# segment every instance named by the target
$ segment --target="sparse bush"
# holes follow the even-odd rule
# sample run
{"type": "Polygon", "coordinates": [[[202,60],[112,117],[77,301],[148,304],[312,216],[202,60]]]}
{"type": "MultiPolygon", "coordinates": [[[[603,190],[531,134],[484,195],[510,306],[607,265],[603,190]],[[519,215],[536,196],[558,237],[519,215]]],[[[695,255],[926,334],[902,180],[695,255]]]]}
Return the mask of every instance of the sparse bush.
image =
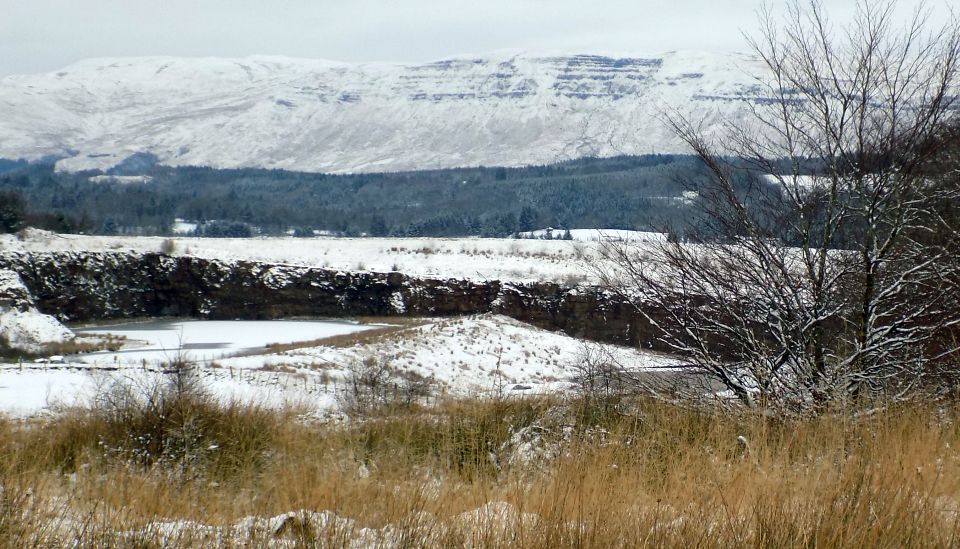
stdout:
{"type": "Polygon", "coordinates": [[[313,229],[308,227],[298,227],[294,229],[292,236],[296,238],[312,238],[314,235],[313,229]]]}
{"type": "Polygon", "coordinates": [[[177,248],[177,242],[173,239],[168,239],[163,240],[160,247],[160,253],[167,255],[172,255],[176,252],[177,248]]]}
{"type": "Polygon", "coordinates": [[[408,408],[423,401],[431,395],[431,387],[428,380],[412,373],[401,373],[394,370],[383,355],[370,355],[349,365],[346,386],[339,395],[339,400],[345,412],[358,416],[401,408],[408,408]]]}
{"type": "Polygon", "coordinates": [[[42,356],[63,355],[71,355],[88,353],[106,350],[109,351],[118,351],[123,345],[126,340],[126,336],[119,336],[112,334],[105,334],[94,337],[86,336],[82,338],[75,338],[60,342],[56,342],[45,344],[42,351],[38,354],[42,356]]]}
{"type": "Polygon", "coordinates": [[[0,358],[4,358],[8,359],[12,358],[16,358],[24,354],[18,349],[13,348],[10,344],[9,337],[5,333],[0,333],[0,358]]]}
{"type": "Polygon", "coordinates": [[[237,470],[246,470],[258,463],[269,448],[277,428],[278,414],[255,405],[233,402],[221,402],[203,390],[187,367],[179,365],[158,376],[146,374],[141,378],[120,380],[104,385],[88,407],[64,412],[70,420],[58,423],[57,440],[50,455],[57,465],[68,470],[75,469],[86,456],[97,456],[107,464],[122,463],[135,468],[158,468],[185,477],[201,475],[216,478],[230,478],[237,470]]]}
{"type": "Polygon", "coordinates": [[[608,351],[596,345],[584,344],[579,354],[572,363],[574,374],[575,391],[578,396],[580,422],[587,425],[609,422],[612,415],[621,412],[625,398],[635,387],[629,374],[608,351]]]}

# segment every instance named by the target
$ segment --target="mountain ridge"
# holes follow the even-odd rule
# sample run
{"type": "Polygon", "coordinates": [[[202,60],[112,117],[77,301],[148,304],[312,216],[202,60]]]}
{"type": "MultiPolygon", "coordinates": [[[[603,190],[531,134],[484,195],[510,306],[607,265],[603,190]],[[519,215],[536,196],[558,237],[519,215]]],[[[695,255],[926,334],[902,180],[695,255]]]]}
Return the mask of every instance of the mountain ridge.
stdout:
{"type": "Polygon", "coordinates": [[[32,159],[56,157],[59,171],[108,170],[133,155],[154,155],[160,164],[237,168],[252,167],[335,173],[418,170],[474,166],[516,166],[551,163],[589,156],[686,152],[660,116],[667,109],[679,109],[715,128],[723,118],[742,115],[748,101],[763,101],[759,63],[748,55],[674,51],[650,56],[500,52],[478,56],[457,56],[426,63],[352,63],[261,55],[238,59],[158,57],[88,59],[49,73],[0,78],[0,157],[32,159]]]}

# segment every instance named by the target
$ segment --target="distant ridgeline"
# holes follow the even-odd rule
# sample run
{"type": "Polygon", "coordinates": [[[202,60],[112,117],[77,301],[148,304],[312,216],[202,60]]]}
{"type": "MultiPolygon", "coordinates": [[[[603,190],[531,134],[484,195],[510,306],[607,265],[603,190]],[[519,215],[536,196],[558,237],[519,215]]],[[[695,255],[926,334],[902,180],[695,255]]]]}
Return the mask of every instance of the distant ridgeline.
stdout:
{"type": "Polygon", "coordinates": [[[256,169],[229,169],[141,165],[106,172],[56,173],[50,163],[29,164],[0,159],[0,202],[19,202],[27,223],[56,231],[107,234],[168,234],[176,217],[208,224],[208,236],[242,236],[246,234],[283,234],[293,229],[306,236],[320,230],[343,235],[406,236],[504,236],[545,227],[656,230],[692,221],[696,196],[688,191],[705,173],[701,163],[690,155],[649,155],[645,156],[576,160],[553,165],[517,168],[470,168],[375,174],[336,175],[256,169]]]}

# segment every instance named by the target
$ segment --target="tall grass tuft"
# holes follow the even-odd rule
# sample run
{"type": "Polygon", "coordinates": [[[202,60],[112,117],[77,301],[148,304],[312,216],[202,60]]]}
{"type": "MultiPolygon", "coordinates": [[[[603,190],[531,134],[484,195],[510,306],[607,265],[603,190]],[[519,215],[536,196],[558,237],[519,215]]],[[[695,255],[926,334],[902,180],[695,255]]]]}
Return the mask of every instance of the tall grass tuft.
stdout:
{"type": "Polygon", "coordinates": [[[835,547],[951,547],[960,543],[960,409],[955,403],[887,407],[863,416],[825,414],[817,418],[791,419],[682,407],[649,398],[598,404],[588,414],[580,400],[540,397],[444,400],[428,406],[398,407],[331,423],[296,419],[290,411],[219,403],[190,386],[167,380],[163,387],[111,394],[90,407],[68,409],[52,417],[27,421],[0,420],[0,547],[29,546],[242,546],[345,547],[349,546],[598,547],[835,547]]]}
{"type": "Polygon", "coordinates": [[[229,479],[240,473],[254,469],[263,463],[285,418],[283,414],[256,404],[220,400],[202,389],[189,369],[181,364],[162,375],[149,374],[106,384],[88,406],[69,409],[45,426],[50,439],[36,442],[41,446],[49,464],[62,470],[70,470],[94,462],[109,469],[118,466],[143,469],[155,468],[169,474],[201,476],[212,479],[229,479]]]}

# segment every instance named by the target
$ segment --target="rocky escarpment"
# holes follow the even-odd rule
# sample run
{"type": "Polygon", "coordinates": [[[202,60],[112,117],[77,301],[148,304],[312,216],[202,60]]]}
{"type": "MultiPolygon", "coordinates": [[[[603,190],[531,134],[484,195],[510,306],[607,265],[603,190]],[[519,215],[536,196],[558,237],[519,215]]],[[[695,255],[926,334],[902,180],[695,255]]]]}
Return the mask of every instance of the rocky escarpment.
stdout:
{"type": "Polygon", "coordinates": [[[661,116],[674,107],[704,124],[705,132],[721,131],[725,117],[747,123],[751,106],[769,100],[757,79],[768,73],[759,60],[745,55],[675,52],[639,57],[610,57],[598,55],[544,55],[505,52],[418,64],[347,64],[316,60],[256,56],[240,59],[154,57],[85,60],[51,73],[0,78],[0,157],[15,159],[61,158],[57,169],[81,171],[122,166],[127,171],[154,161],[171,166],[255,167],[314,172],[384,172],[474,166],[519,166],[555,163],[576,158],[688,151],[661,116]]]}
{"type": "Polygon", "coordinates": [[[0,255],[0,268],[18,273],[41,311],[69,322],[153,316],[183,316],[214,319],[268,319],[286,317],[399,316],[444,316],[492,312],[579,337],[617,343],[654,347],[651,326],[632,304],[598,288],[568,288],[552,283],[515,284],[491,281],[415,278],[398,273],[348,272],[309,267],[242,261],[220,261],[193,257],[119,252],[55,252],[33,253],[11,252],[0,255]]]}
{"type": "Polygon", "coordinates": [[[30,352],[37,352],[43,350],[49,344],[62,342],[72,337],[72,332],[51,316],[40,312],[36,309],[33,297],[16,272],[0,269],[0,355],[11,349],[30,352]]]}

